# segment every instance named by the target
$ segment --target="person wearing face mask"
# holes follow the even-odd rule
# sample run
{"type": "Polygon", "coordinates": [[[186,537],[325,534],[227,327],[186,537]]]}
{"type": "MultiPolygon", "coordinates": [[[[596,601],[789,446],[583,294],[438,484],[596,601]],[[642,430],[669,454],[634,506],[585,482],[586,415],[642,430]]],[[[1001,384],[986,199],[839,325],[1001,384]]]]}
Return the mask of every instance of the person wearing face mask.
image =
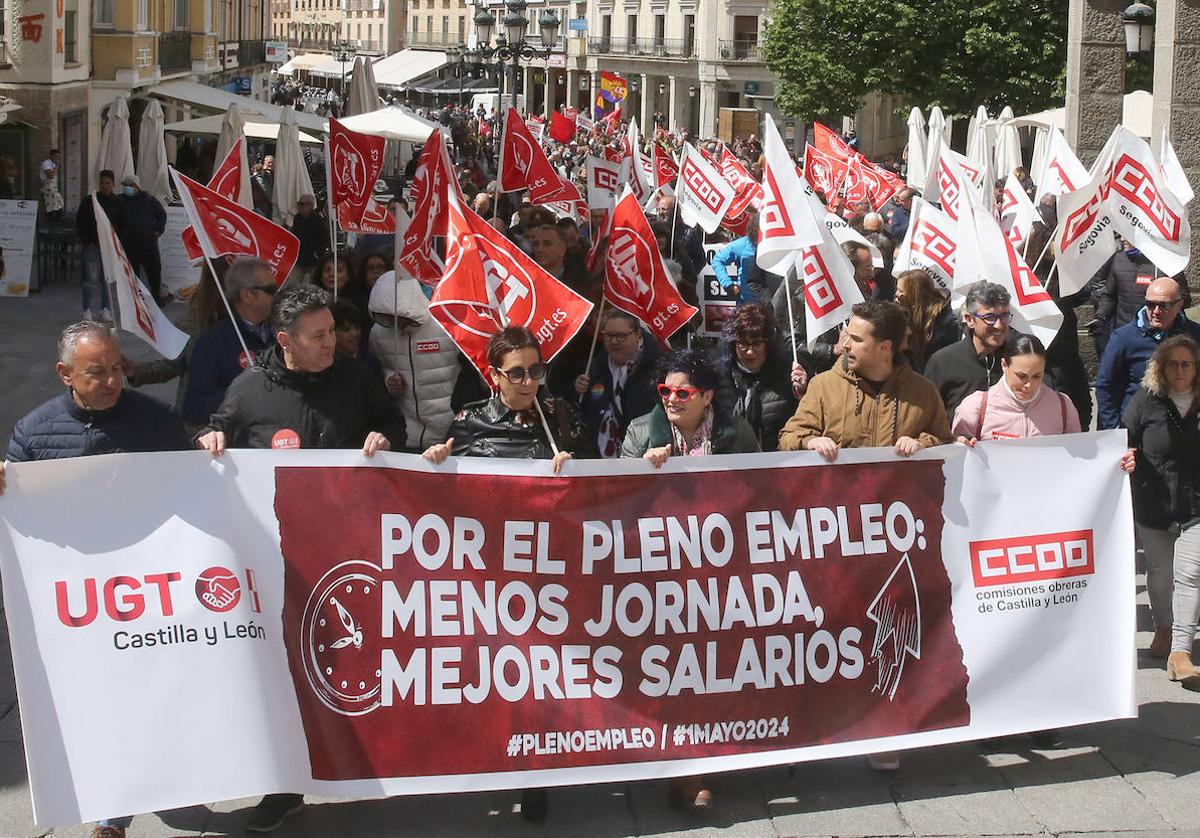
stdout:
{"type": "Polygon", "coordinates": [[[162,295],[161,278],[161,264],[158,240],[166,229],[166,211],[158,199],[140,189],[140,181],[136,175],[126,175],[122,180],[122,198],[125,220],[122,242],[135,276],[144,273],[148,289],[161,306],[171,298],[162,295]]]}
{"type": "Polygon", "coordinates": [[[960,442],[972,445],[979,440],[1012,439],[1080,432],[1079,415],[1070,399],[1045,385],[1046,349],[1038,338],[1028,335],[1013,335],[1007,342],[1001,353],[1002,379],[988,389],[974,392],[966,396],[955,411],[952,432],[960,442]]]}
{"type": "Polygon", "coordinates": [[[1191,652],[1200,612],[1200,416],[1200,378],[1197,373],[1200,362],[1200,344],[1188,336],[1178,335],[1164,339],[1147,363],[1141,386],[1123,412],[1122,421],[1136,455],[1137,467],[1131,482],[1134,518],[1144,554],[1148,592],[1155,631],[1148,650],[1151,657],[1167,658],[1168,677],[1191,690],[1200,690],[1200,671],[1193,664],[1191,652]]]}
{"type": "Polygon", "coordinates": [[[754,431],[762,451],[777,451],[779,433],[787,419],[792,415],[807,384],[809,370],[801,364],[799,373],[793,381],[791,360],[779,340],[771,312],[762,304],[752,303],[737,308],[724,323],[722,340],[715,351],[714,364],[720,381],[718,399],[731,408],[732,415],[745,419],[754,431]]]}

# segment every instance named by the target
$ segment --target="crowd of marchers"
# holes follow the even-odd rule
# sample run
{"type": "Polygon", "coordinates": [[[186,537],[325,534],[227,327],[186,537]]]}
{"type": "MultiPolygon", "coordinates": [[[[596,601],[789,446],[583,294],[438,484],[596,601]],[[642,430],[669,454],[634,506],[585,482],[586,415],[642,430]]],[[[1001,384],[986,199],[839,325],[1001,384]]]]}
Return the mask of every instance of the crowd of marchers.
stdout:
{"type": "MultiPolygon", "coordinates": [[[[486,376],[481,376],[430,314],[428,287],[393,270],[392,236],[365,236],[335,255],[314,196],[301,196],[293,226],[302,245],[299,266],[280,288],[268,263],[245,257],[208,269],[177,320],[192,339],[179,359],[136,363],[125,357],[113,327],[88,316],[61,331],[56,370],[64,391],[17,422],[7,449],[7,462],[148,451],[321,448],[411,452],[439,465],[454,456],[550,460],[554,475],[569,475],[572,458],[630,458],[657,469],[673,457],[809,450],[834,463],[841,448],[890,448],[903,458],[932,446],[1076,433],[1091,428],[1127,428],[1130,449],[1114,466],[1132,474],[1134,509],[1155,629],[1149,653],[1165,660],[1169,679],[1200,690],[1191,650],[1200,612],[1200,328],[1186,317],[1186,283],[1160,275],[1127,243],[1079,296],[1056,300],[1067,319],[1051,346],[1012,329],[1012,301],[1005,287],[985,281],[970,287],[958,307],[923,270],[892,275],[892,254],[905,232],[914,191],[905,188],[877,213],[863,206],[838,208],[884,258],[877,269],[867,245],[843,244],[864,299],[843,326],[811,337],[788,316],[789,300],[801,311],[803,289],[756,267],[756,219],[739,235],[723,230],[711,235],[679,223],[673,197],[660,195],[650,221],[682,296],[696,300],[696,277],[711,257],[716,280],[735,301],[718,340],[702,340],[688,327],[663,344],[635,317],[611,305],[595,307],[592,320],[554,359],[544,359],[536,335],[522,327],[501,328],[488,343],[486,376]],[[1090,331],[1101,360],[1093,386],[1081,357],[1075,308],[1086,301],[1096,306],[1090,331]],[[177,396],[170,406],[137,391],[140,386],[174,380],[177,396]]],[[[554,277],[599,304],[602,276],[588,268],[589,226],[498,191],[486,175],[488,145],[481,131],[457,158],[463,191],[473,208],[554,277]]],[[[268,795],[254,811],[249,828],[269,832],[304,804],[300,795],[268,795]]],[[[579,161],[614,141],[594,130],[556,149],[551,159],[569,179],[579,161]]],[[[701,777],[672,784],[673,804],[705,809],[713,799],[701,777]]],[[[98,259],[85,259],[85,309],[108,308],[98,259]]],[[[99,205],[119,225],[132,225],[108,172],[100,173],[99,205]]],[[[1041,248],[1055,223],[1053,198],[1042,201],[1029,250],[1041,248]]],[[[526,790],[521,813],[534,822],[546,816],[546,790],[526,790]]],[[[748,170],[757,177],[761,147],[753,136],[734,146],[748,170]]],[[[128,818],[97,825],[97,836],[123,836],[128,818]]],[[[878,770],[898,770],[898,754],[877,754],[869,759],[878,770]]],[[[95,220],[79,213],[80,236],[93,247],[95,220]]],[[[1052,247],[1036,272],[1046,281],[1055,256],[1052,247]]],[[[1046,730],[1039,741],[1052,746],[1058,736],[1046,730]]]]}

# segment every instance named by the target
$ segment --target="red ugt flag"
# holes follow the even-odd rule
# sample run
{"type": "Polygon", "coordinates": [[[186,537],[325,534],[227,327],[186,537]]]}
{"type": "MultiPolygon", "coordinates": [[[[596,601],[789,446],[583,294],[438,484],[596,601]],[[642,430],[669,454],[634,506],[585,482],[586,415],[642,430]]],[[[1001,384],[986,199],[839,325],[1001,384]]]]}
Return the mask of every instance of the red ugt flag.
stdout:
{"type": "Polygon", "coordinates": [[[435,289],[430,304],[431,313],[480,372],[485,376],[489,365],[486,356],[486,347],[491,336],[507,325],[524,326],[532,330],[539,341],[543,360],[549,362],[583,326],[592,308],[592,304],[546,271],[476,214],[463,209],[458,196],[450,193],[447,203],[447,246],[445,275],[435,289]]]}
{"type": "Polygon", "coordinates": [[[847,164],[843,160],[822,151],[812,145],[807,145],[805,150],[804,169],[804,176],[814,191],[828,199],[837,194],[847,176],[847,164]]]}
{"type": "Polygon", "coordinates": [[[411,222],[405,232],[397,263],[416,279],[431,285],[441,278],[443,267],[441,261],[433,247],[433,237],[446,235],[447,225],[446,202],[450,191],[461,200],[461,192],[449,159],[441,129],[435,128],[426,142],[420,156],[411,187],[413,203],[411,222]]]}
{"type": "Polygon", "coordinates": [[[291,232],[256,213],[170,168],[183,202],[204,254],[210,259],[222,256],[253,256],[264,260],[271,265],[277,285],[282,284],[293,268],[298,257],[299,241],[291,232]]]}
{"type": "MultiPolygon", "coordinates": [[[[244,138],[231,146],[225,158],[213,174],[208,183],[208,188],[233,201],[239,200],[245,143],[244,138]]],[[[189,225],[183,229],[181,236],[188,257],[194,263],[200,261],[204,256],[194,229],[189,225]]]]}
{"type": "Polygon", "coordinates": [[[349,232],[394,233],[394,219],[389,223],[389,213],[372,198],[373,188],[382,168],[386,142],[385,138],[366,135],[346,129],[335,119],[330,118],[329,157],[331,195],[340,228],[349,232]]]}
{"type": "Polygon", "coordinates": [[[640,204],[632,190],[627,187],[613,214],[605,264],[604,295],[612,305],[638,318],[647,325],[655,336],[664,341],[697,314],[697,309],[684,302],[675,286],[640,204]]]}
{"type": "Polygon", "coordinates": [[[562,187],[558,173],[553,169],[544,152],[515,109],[510,107],[504,122],[499,169],[500,191],[505,192],[528,190],[531,203],[538,204],[556,200],[561,197],[562,187]]]}
{"type": "Polygon", "coordinates": [[[813,126],[814,132],[814,144],[817,149],[844,161],[848,161],[857,154],[835,131],[816,121],[813,126]]]}

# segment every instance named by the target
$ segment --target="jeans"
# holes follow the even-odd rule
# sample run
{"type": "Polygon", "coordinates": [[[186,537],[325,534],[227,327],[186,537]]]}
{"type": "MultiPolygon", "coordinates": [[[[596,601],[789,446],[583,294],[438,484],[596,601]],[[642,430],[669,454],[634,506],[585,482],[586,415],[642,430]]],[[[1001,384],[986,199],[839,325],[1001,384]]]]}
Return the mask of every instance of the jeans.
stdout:
{"type": "Polygon", "coordinates": [[[1200,523],[1183,531],[1175,542],[1174,557],[1174,584],[1173,607],[1174,617],[1171,652],[1191,652],[1194,638],[1200,618],[1200,523]]]}
{"type": "Polygon", "coordinates": [[[1172,582],[1174,574],[1176,535],[1171,532],[1138,524],[1137,527],[1144,553],[1146,568],[1147,588],[1155,628],[1165,628],[1172,625],[1172,582]]]}
{"type": "Polygon", "coordinates": [[[98,245],[88,244],[83,247],[82,258],[84,272],[82,283],[82,305],[84,309],[90,310],[95,314],[99,314],[100,309],[111,309],[108,286],[103,273],[102,257],[98,245]],[[99,295],[99,309],[95,306],[97,291],[99,295]]]}

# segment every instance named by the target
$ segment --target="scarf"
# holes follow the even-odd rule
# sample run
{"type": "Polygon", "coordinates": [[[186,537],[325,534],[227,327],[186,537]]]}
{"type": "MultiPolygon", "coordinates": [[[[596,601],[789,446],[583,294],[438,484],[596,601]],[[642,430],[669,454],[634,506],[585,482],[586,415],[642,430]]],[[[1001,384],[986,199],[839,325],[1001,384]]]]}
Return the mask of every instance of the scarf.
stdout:
{"type": "Polygon", "coordinates": [[[696,456],[712,454],[713,409],[711,405],[707,407],[690,446],[688,444],[683,435],[674,424],[670,424],[674,451],[680,456],[696,456]]]}

